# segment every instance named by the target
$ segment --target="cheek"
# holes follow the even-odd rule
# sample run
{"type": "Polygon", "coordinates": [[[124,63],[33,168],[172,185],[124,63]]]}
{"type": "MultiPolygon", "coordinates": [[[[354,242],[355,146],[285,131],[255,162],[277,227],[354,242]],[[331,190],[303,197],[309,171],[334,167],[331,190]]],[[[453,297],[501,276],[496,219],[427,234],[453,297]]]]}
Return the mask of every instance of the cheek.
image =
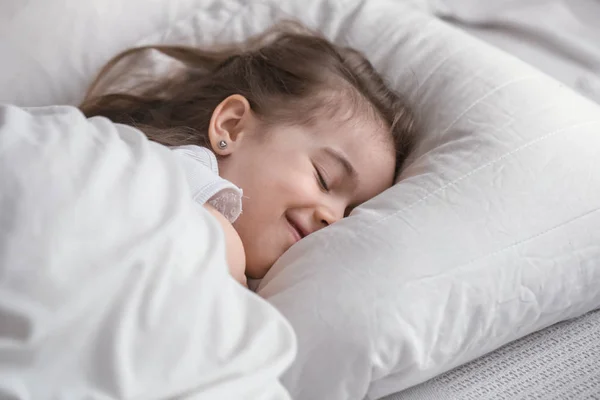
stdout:
{"type": "Polygon", "coordinates": [[[272,192],[272,200],[279,209],[287,210],[295,208],[302,208],[313,204],[318,198],[321,192],[314,177],[310,173],[304,172],[305,173],[292,172],[278,181],[273,181],[272,192]]]}
{"type": "Polygon", "coordinates": [[[265,229],[271,224],[276,222],[288,209],[300,207],[309,202],[319,195],[320,191],[315,179],[312,165],[308,157],[298,152],[283,152],[265,148],[263,154],[252,158],[243,157],[228,165],[222,176],[242,188],[244,196],[242,206],[244,218],[239,223],[248,229],[265,229]],[[271,154],[267,158],[264,153],[271,154]]]}
{"type": "Polygon", "coordinates": [[[264,228],[273,223],[277,223],[289,209],[304,207],[313,202],[319,192],[314,182],[306,177],[289,175],[291,176],[280,179],[268,179],[258,182],[253,188],[244,189],[244,197],[242,201],[242,215],[245,217],[243,221],[245,225],[264,228]]]}
{"type": "Polygon", "coordinates": [[[270,210],[282,213],[288,208],[296,206],[300,202],[305,202],[307,198],[313,197],[318,188],[315,178],[312,174],[309,167],[302,165],[295,165],[291,163],[285,165],[274,165],[270,168],[259,175],[254,174],[250,171],[250,175],[248,180],[251,184],[244,188],[244,195],[248,197],[245,201],[252,203],[252,207],[259,208],[265,212],[270,210]]]}

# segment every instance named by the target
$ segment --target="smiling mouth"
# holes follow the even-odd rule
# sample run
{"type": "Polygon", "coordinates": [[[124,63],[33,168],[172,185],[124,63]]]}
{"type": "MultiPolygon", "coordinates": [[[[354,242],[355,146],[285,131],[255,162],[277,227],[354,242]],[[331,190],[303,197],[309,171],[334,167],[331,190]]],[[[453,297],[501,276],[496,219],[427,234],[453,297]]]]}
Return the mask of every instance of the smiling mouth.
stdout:
{"type": "Polygon", "coordinates": [[[296,242],[300,240],[306,236],[301,228],[292,220],[290,218],[286,218],[287,221],[290,226],[296,242]]]}

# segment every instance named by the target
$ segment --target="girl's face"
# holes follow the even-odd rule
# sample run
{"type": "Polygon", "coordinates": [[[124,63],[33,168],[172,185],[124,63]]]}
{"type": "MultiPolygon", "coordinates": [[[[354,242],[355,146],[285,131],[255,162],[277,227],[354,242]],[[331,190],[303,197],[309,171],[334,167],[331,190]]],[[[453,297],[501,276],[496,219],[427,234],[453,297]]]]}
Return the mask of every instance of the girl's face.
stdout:
{"type": "Polygon", "coordinates": [[[261,124],[251,112],[244,98],[240,96],[230,104],[225,104],[231,97],[226,100],[215,110],[209,134],[212,144],[223,139],[229,143],[225,151],[215,150],[223,157],[219,157],[220,175],[240,187],[244,193],[242,214],[233,225],[243,241],[246,257],[246,274],[252,278],[262,278],[279,257],[300,239],[343,218],[355,207],[382,192],[393,184],[395,164],[395,154],[388,130],[373,118],[347,118],[341,117],[323,118],[308,126],[286,126],[272,127],[266,132],[261,130],[261,124]]]}

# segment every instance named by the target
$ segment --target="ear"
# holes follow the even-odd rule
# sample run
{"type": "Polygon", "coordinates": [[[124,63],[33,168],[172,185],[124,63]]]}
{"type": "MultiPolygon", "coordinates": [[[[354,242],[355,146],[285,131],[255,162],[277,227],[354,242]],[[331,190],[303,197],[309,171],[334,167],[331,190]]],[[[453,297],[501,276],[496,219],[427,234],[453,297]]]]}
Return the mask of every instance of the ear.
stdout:
{"type": "Polygon", "coordinates": [[[214,110],[210,121],[208,135],[213,152],[221,156],[226,156],[231,154],[238,149],[249,127],[252,112],[249,103],[245,97],[238,94],[227,97],[214,110]]]}

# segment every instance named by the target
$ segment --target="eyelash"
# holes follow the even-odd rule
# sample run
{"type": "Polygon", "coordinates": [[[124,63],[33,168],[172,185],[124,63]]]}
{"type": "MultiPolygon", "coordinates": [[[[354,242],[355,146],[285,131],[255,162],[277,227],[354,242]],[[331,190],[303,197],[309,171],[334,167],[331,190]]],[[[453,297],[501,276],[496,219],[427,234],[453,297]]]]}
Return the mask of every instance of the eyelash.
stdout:
{"type": "Polygon", "coordinates": [[[329,192],[329,187],[321,172],[318,168],[315,168],[317,173],[317,180],[319,185],[325,192],[329,192]]]}

